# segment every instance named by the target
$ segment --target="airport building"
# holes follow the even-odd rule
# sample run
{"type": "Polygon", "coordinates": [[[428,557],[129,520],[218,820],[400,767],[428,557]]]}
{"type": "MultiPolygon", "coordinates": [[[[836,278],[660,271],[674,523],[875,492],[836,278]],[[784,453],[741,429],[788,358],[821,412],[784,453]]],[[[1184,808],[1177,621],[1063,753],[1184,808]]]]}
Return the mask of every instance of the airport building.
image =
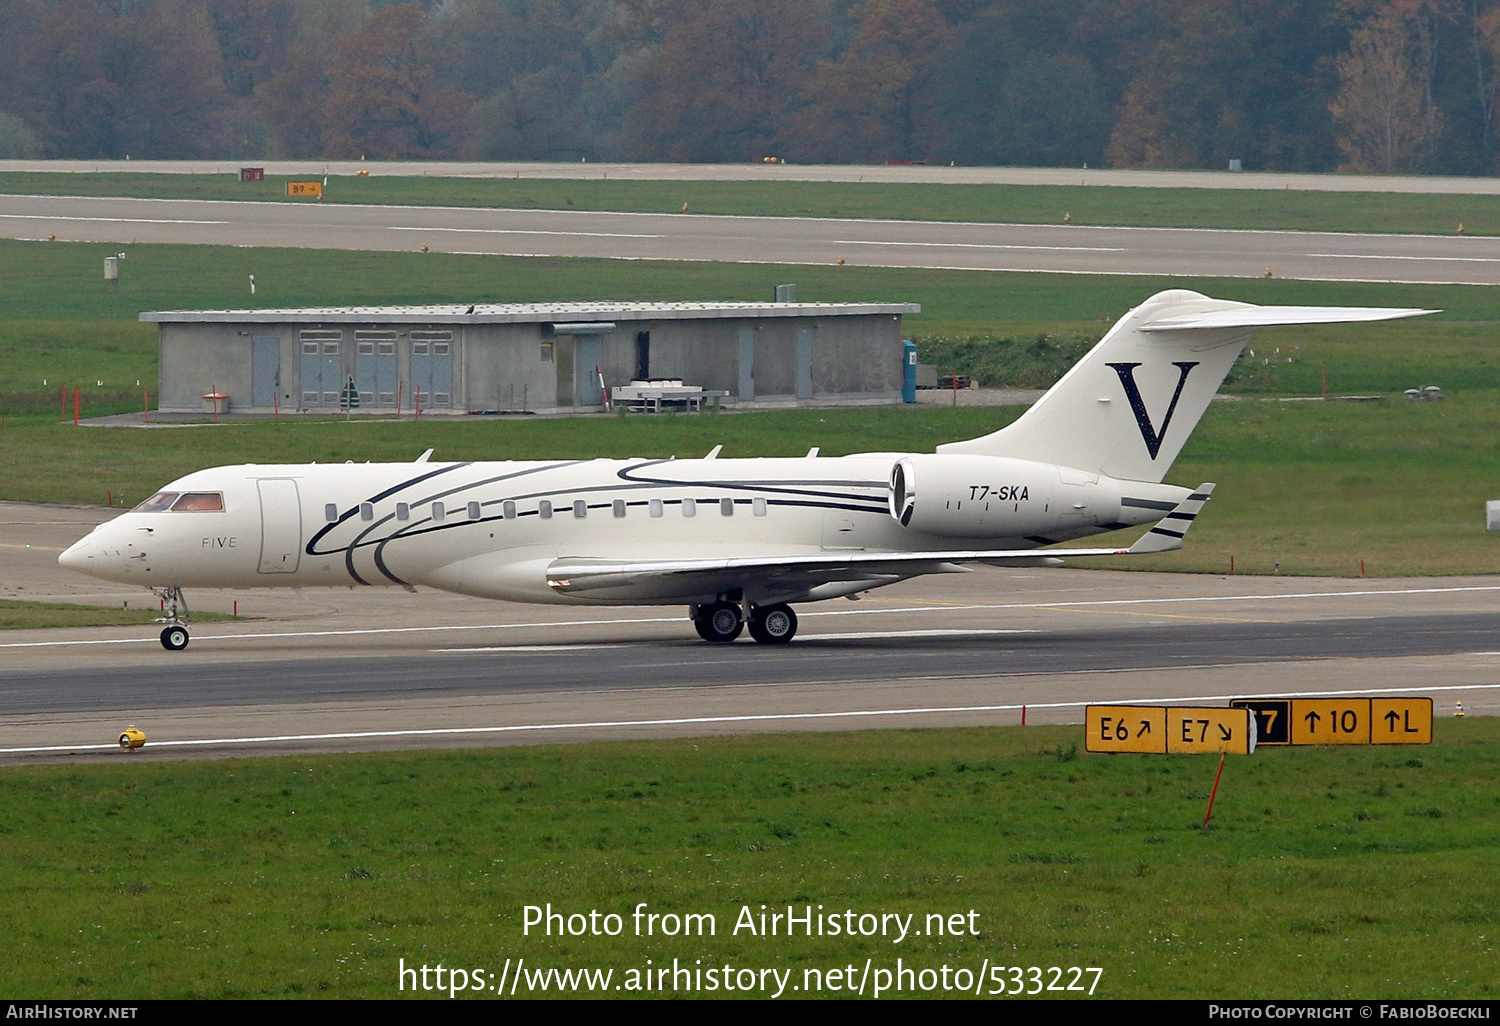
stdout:
{"type": "Polygon", "coordinates": [[[565,303],[146,312],[139,319],[159,324],[160,410],[199,413],[217,402],[221,411],[405,413],[420,404],[421,413],[546,412],[600,408],[605,389],[641,380],[675,379],[733,403],[787,403],[835,400],[899,400],[902,386],[902,314],[921,312],[918,304],[757,302],[688,303],[573,302],[565,303]]]}

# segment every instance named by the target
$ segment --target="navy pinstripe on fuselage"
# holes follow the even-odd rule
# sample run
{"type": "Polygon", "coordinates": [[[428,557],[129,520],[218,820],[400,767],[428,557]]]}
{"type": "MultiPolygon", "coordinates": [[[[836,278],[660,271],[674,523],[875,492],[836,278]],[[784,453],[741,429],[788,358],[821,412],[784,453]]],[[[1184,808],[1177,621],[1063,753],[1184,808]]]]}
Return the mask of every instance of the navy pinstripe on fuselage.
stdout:
{"type": "MultiPolygon", "coordinates": [[[[336,520],[323,526],[308,541],[304,550],[310,556],[341,555],[350,580],[362,585],[372,584],[355,564],[356,552],[369,547],[374,568],[392,584],[411,585],[390,568],[385,551],[393,544],[427,535],[541,515],[540,503],[557,498],[609,494],[609,501],[585,505],[588,510],[609,509],[624,492],[643,496],[626,502],[627,508],[648,506],[655,493],[671,491],[675,497],[661,497],[662,506],[680,506],[686,497],[709,503],[730,497],[738,506],[752,503],[753,497],[736,498],[722,493],[754,493],[770,506],[831,510],[886,516],[885,481],[862,479],[731,478],[647,473],[648,469],[690,464],[686,461],[655,459],[629,463],[616,471],[613,480],[600,484],[567,484],[494,493],[494,486],[572,469],[595,461],[576,460],[534,465],[412,495],[406,502],[409,508],[452,500],[458,506],[477,501],[481,511],[502,509],[507,502],[518,504],[512,518],[497,512],[474,518],[462,517],[400,521],[394,512],[381,513],[346,543],[323,546],[330,534],[360,515],[362,507],[396,499],[443,475],[485,465],[469,462],[448,465],[392,484],[339,511],[336,520]],[[682,490],[704,489],[703,496],[680,496],[682,490]]],[[[699,469],[709,461],[689,461],[699,469]]]]}

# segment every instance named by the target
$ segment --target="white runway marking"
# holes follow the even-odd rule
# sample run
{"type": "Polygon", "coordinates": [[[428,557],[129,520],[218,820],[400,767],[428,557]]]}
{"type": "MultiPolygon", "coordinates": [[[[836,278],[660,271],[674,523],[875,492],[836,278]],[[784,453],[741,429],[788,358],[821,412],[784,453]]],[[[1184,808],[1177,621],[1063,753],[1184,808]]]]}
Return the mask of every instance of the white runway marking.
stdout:
{"type": "MultiPolygon", "coordinates": [[[[443,232],[477,234],[527,235],[575,237],[619,238],[659,239],[666,236],[651,234],[641,234],[575,231],[474,228],[385,226],[389,230],[415,232],[443,232]]],[[[380,226],[355,226],[359,227],[382,227],[380,226]]]]}
{"type": "MultiPolygon", "coordinates": [[[[839,640],[860,640],[896,638],[945,637],[963,637],[1041,633],[1032,629],[932,629],[889,632],[871,632],[799,635],[799,641],[839,640]]],[[[526,653],[646,647],[648,642],[604,643],[559,644],[471,647],[432,649],[432,653],[502,653],[511,652],[526,653]]]]}
{"type": "Polygon", "coordinates": [[[1313,258],[1416,261],[1491,263],[1500,262],[1500,257],[1461,257],[1367,254],[1348,254],[1314,253],[1306,256],[1313,258]]]}
{"type": "Polygon", "coordinates": [[[920,247],[1010,250],[1025,250],[1071,252],[1125,252],[1127,248],[1121,247],[1053,246],[1045,245],[998,244],[873,240],[835,240],[827,244],[834,245],[854,245],[920,247]]]}
{"type": "Polygon", "coordinates": [[[231,222],[215,220],[134,218],[77,216],[39,214],[0,214],[0,218],[16,220],[69,221],[113,223],[168,224],[225,225],[231,222]]]}
{"type": "MultiPolygon", "coordinates": [[[[389,634],[401,634],[446,631],[548,628],[575,626],[598,626],[610,624],[673,623],[686,622],[686,617],[648,618],[472,625],[446,625],[394,628],[383,628],[293,632],[255,633],[228,635],[193,635],[193,641],[235,641],[283,638],[301,638],[389,634]]],[[[146,638],[114,639],[92,639],[48,642],[0,643],[0,648],[50,647],[59,646],[160,643],[155,636],[146,638]]]]}
{"type": "Polygon", "coordinates": [[[811,642],[826,640],[861,640],[895,638],[952,637],[1034,634],[1042,631],[1034,629],[933,629],[919,630],[800,635],[799,640],[811,642]]]}
{"type": "MultiPolygon", "coordinates": [[[[1149,605],[1177,603],[1252,601],[1271,601],[1500,591],[1500,585],[1433,588],[1381,589],[1302,593],[1051,601],[1003,604],[983,604],[809,611],[798,615],[805,617],[922,613],[995,610],[1044,609],[1124,605],[1149,605]]],[[[291,632],[251,633],[228,635],[193,635],[193,641],[235,641],[414,633],[446,631],[550,628],[657,623],[686,623],[686,616],[473,625],[454,625],[291,632]]],[[[102,639],[0,643],[0,649],[159,643],[158,637],[102,639]]],[[[957,634],[973,634],[982,632],[959,630],[957,634]]],[[[877,636],[888,637],[890,633],[882,632],[877,636]]]]}
{"type": "Polygon", "coordinates": [[[578,651],[587,651],[591,650],[644,647],[642,642],[619,643],[548,644],[505,646],[471,647],[432,649],[432,653],[505,653],[510,652],[525,653],[578,651]]]}
{"type": "MultiPolygon", "coordinates": [[[[347,732],[210,739],[147,741],[151,747],[194,747],[286,742],[509,733],[521,732],[765,722],[770,721],[802,721],[865,717],[895,717],[921,715],[1018,711],[1024,707],[1032,709],[1082,708],[1092,704],[1171,705],[1226,700],[1226,695],[1207,695],[1093,700],[1055,703],[1016,703],[996,705],[857,710],[824,712],[717,716],[470,727],[347,732]]],[[[1500,685],[1484,684],[1402,688],[1304,691],[1262,694],[1254,697],[1270,699],[1321,696],[1333,697],[1374,694],[1494,690],[1500,685]]],[[[114,749],[117,744],[87,744],[9,748],[0,748],[0,754],[24,754],[114,749]]]]}

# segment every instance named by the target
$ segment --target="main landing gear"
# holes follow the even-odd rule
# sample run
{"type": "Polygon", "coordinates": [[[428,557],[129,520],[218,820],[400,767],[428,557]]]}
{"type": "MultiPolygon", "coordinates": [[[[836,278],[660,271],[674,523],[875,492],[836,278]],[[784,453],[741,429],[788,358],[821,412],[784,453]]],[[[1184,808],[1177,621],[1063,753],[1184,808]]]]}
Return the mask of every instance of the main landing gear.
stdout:
{"type": "Polygon", "coordinates": [[[156,618],[156,622],[166,624],[160,635],[160,641],[164,649],[171,651],[180,651],[186,648],[190,639],[187,623],[189,616],[188,606],[180,587],[174,586],[162,589],[152,588],[153,593],[165,603],[167,616],[156,618]]]}
{"type": "MultiPolygon", "coordinates": [[[[710,605],[696,606],[692,609],[693,623],[700,637],[711,643],[728,643],[737,639],[746,625],[739,605],[725,600],[710,605]]],[[[795,612],[786,603],[752,607],[748,623],[750,635],[756,641],[763,644],[783,644],[789,642],[796,634],[798,622],[795,612]]]]}

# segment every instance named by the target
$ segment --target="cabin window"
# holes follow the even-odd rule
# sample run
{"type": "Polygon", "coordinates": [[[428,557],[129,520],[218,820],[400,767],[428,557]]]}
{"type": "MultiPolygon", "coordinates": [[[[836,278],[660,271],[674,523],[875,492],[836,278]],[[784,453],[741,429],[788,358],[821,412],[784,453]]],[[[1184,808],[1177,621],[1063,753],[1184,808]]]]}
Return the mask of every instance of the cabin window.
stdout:
{"type": "Polygon", "coordinates": [[[587,517],[587,505],[585,500],[578,499],[572,503],[573,514],[575,518],[580,519],[587,517]]]}
{"type": "Polygon", "coordinates": [[[726,517],[733,516],[734,512],[734,499],[725,497],[720,500],[720,511],[721,515],[726,517]]]}
{"type": "Polygon", "coordinates": [[[662,500],[653,498],[649,502],[649,515],[653,518],[661,518],[663,515],[663,505],[662,500]]]}
{"type": "Polygon", "coordinates": [[[502,505],[502,514],[505,519],[515,519],[517,514],[517,508],[515,502],[507,499],[502,505]]]}
{"type": "Polygon", "coordinates": [[[339,513],[337,504],[333,503],[325,504],[325,520],[329,523],[335,523],[338,521],[339,513]]]}
{"type": "Polygon", "coordinates": [[[396,519],[399,521],[408,521],[410,518],[410,508],[409,503],[401,502],[396,503],[396,519]]]}
{"type": "Polygon", "coordinates": [[[551,502],[547,500],[541,500],[538,506],[538,514],[541,519],[550,519],[553,514],[553,507],[551,502]]]}
{"type": "Polygon", "coordinates": [[[467,515],[470,520],[476,521],[481,519],[481,510],[480,503],[476,502],[469,502],[467,505],[467,515]]]}
{"type": "Polygon", "coordinates": [[[436,501],[431,504],[431,519],[435,522],[440,522],[444,521],[446,514],[445,504],[436,501]]]}
{"type": "Polygon", "coordinates": [[[765,498],[761,497],[757,497],[752,500],[752,511],[754,516],[759,517],[763,517],[767,515],[767,503],[765,498]]]}
{"type": "Polygon", "coordinates": [[[615,499],[612,504],[613,516],[616,518],[624,518],[626,515],[626,502],[622,499],[615,499]]]}
{"type": "Polygon", "coordinates": [[[366,521],[373,521],[374,517],[374,511],[373,504],[369,502],[365,502],[360,505],[361,520],[366,521]]]}
{"type": "Polygon", "coordinates": [[[189,492],[182,495],[172,506],[172,511],[223,511],[224,507],[222,493],[210,492],[189,492]]]}
{"type": "Polygon", "coordinates": [[[134,511],[141,512],[153,512],[169,509],[180,493],[172,492],[158,492],[137,506],[134,511]]]}
{"type": "Polygon", "coordinates": [[[696,514],[696,503],[694,499],[685,497],[682,501],[682,513],[684,517],[694,517],[696,514]]]}

